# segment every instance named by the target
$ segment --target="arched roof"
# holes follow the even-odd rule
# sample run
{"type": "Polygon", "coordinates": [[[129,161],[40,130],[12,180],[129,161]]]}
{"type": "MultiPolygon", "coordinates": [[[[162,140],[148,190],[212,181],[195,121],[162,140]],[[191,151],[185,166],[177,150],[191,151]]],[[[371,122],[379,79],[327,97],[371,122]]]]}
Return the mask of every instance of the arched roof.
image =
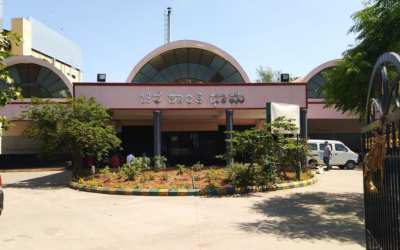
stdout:
{"type": "Polygon", "coordinates": [[[22,88],[22,93],[23,97],[28,98],[32,96],[38,96],[36,97],[46,98],[71,97],[73,89],[72,84],[62,72],[53,65],[46,61],[29,56],[14,56],[7,58],[3,61],[6,65],[6,69],[14,80],[15,85],[22,88]]]}
{"type": "Polygon", "coordinates": [[[187,80],[205,82],[250,82],[248,76],[238,62],[230,55],[226,52],[215,46],[204,42],[189,40],[181,40],[166,44],[155,49],[146,56],[133,68],[126,81],[127,83],[136,82],[181,82],[187,80]]]}
{"type": "Polygon", "coordinates": [[[322,74],[320,73],[327,71],[332,68],[337,66],[335,61],[339,61],[342,59],[335,59],[337,60],[332,60],[324,63],[320,65],[314,69],[309,73],[308,74],[297,79],[293,82],[307,82],[308,84],[308,98],[324,98],[326,95],[318,92],[317,91],[320,85],[324,80],[322,74]]]}

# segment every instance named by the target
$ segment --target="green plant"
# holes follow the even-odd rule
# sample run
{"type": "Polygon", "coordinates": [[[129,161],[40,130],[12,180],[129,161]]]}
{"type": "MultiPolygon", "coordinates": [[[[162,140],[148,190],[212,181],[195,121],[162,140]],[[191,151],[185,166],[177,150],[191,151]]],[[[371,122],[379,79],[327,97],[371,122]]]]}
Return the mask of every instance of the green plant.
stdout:
{"type": "Polygon", "coordinates": [[[139,183],[138,185],[137,183],[134,187],[135,189],[139,189],[140,187],[139,183]]]}
{"type": "Polygon", "coordinates": [[[164,181],[165,180],[168,180],[169,176],[167,173],[163,173],[162,177],[164,181]]]}
{"type": "Polygon", "coordinates": [[[315,174],[314,173],[310,173],[309,177],[310,175],[310,178],[314,178],[315,176],[315,174]]]}
{"type": "Polygon", "coordinates": [[[158,172],[163,169],[166,169],[166,165],[167,159],[163,156],[155,156],[153,159],[155,170],[157,172],[158,172]]]}
{"type": "Polygon", "coordinates": [[[163,189],[163,186],[158,185],[157,184],[156,189],[163,189]]]}
{"type": "Polygon", "coordinates": [[[24,131],[22,132],[22,136],[31,140],[40,139],[42,143],[40,156],[45,157],[53,157],[64,153],[66,149],[70,152],[74,166],[73,171],[73,175],[82,173],[82,162],[83,156],[91,156],[100,159],[111,150],[116,148],[120,148],[121,140],[117,137],[114,126],[109,123],[112,117],[112,112],[105,108],[93,97],[87,98],[82,95],[75,98],[64,98],[65,105],[56,101],[48,99],[44,100],[32,96],[30,101],[24,108],[24,112],[20,115],[19,120],[29,120],[24,131]]]}
{"type": "Polygon", "coordinates": [[[196,175],[195,177],[194,175],[194,180],[196,181],[200,181],[201,178],[200,175],[196,175]]]}
{"type": "Polygon", "coordinates": [[[122,188],[122,184],[116,184],[115,183],[114,188],[122,188]]]}
{"type": "Polygon", "coordinates": [[[99,173],[104,174],[106,175],[110,173],[110,171],[109,166],[104,167],[103,169],[99,170],[99,173]]]}
{"type": "Polygon", "coordinates": [[[150,173],[149,176],[150,180],[155,180],[156,178],[156,177],[155,173],[150,173]]]}
{"type": "Polygon", "coordinates": [[[133,165],[128,164],[124,164],[122,168],[122,171],[120,170],[122,172],[121,175],[124,176],[126,175],[128,178],[128,180],[136,180],[137,175],[141,174],[142,168],[140,164],[131,164],[133,165]]]}
{"type": "Polygon", "coordinates": [[[74,177],[73,175],[70,179],[71,182],[75,182],[79,181],[80,177],[76,175],[74,177]]]}
{"type": "Polygon", "coordinates": [[[202,170],[204,165],[200,163],[200,161],[196,163],[192,166],[192,170],[195,171],[201,171],[202,170]]]}
{"type": "Polygon", "coordinates": [[[96,180],[92,180],[90,183],[91,186],[98,186],[98,184],[96,180]]]}
{"type": "Polygon", "coordinates": [[[84,184],[84,179],[79,177],[79,179],[78,183],[80,184],[84,184]]]}
{"type": "Polygon", "coordinates": [[[141,178],[140,182],[142,183],[146,183],[148,179],[148,176],[147,175],[143,175],[141,178]]]}
{"type": "Polygon", "coordinates": [[[220,178],[221,174],[221,173],[216,170],[212,167],[210,167],[210,169],[206,171],[206,173],[209,178],[209,183],[213,183],[220,178]]]}
{"type": "Polygon", "coordinates": [[[185,171],[185,165],[177,164],[179,165],[175,165],[179,168],[178,170],[178,174],[183,174],[185,171]]]}
{"type": "Polygon", "coordinates": [[[217,187],[215,183],[214,182],[210,182],[209,184],[209,188],[216,188],[217,187]]]}
{"type": "Polygon", "coordinates": [[[176,190],[184,189],[188,189],[189,188],[189,184],[181,183],[177,184],[179,185],[173,187],[173,189],[178,189],[176,190]]]}

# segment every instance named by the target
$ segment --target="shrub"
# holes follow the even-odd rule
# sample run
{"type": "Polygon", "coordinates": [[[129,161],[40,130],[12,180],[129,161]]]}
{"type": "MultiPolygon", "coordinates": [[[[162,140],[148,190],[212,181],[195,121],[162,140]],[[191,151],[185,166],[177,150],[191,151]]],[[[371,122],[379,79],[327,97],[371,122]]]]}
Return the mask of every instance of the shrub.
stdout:
{"type": "Polygon", "coordinates": [[[176,190],[184,189],[188,189],[189,188],[189,184],[181,183],[177,184],[179,185],[173,187],[173,189],[178,189],[176,190]]]}
{"type": "Polygon", "coordinates": [[[138,184],[134,186],[135,189],[139,189],[140,187],[140,185],[138,184]]]}
{"type": "Polygon", "coordinates": [[[122,173],[124,174],[120,174],[124,176],[125,174],[128,178],[128,180],[136,180],[137,175],[139,175],[142,170],[141,166],[139,165],[134,164],[130,165],[128,164],[124,164],[122,168],[122,173]]]}
{"type": "Polygon", "coordinates": [[[79,177],[78,183],[80,184],[84,184],[84,179],[79,177]]]}
{"type": "Polygon", "coordinates": [[[114,188],[122,188],[122,183],[114,185],[114,188]]]}
{"type": "Polygon", "coordinates": [[[162,176],[163,180],[168,180],[169,176],[167,173],[164,173],[162,176]]]}
{"type": "Polygon", "coordinates": [[[118,177],[122,178],[122,177],[126,176],[126,174],[124,170],[124,166],[128,164],[124,164],[122,168],[118,166],[118,177]]]}
{"type": "Polygon", "coordinates": [[[308,171],[308,166],[305,165],[301,167],[301,172],[303,173],[307,173],[308,171]]]}
{"type": "Polygon", "coordinates": [[[72,177],[71,176],[70,181],[75,182],[79,181],[80,177],[77,175],[72,177]]]}
{"type": "Polygon", "coordinates": [[[157,184],[156,189],[163,189],[163,187],[159,185],[158,186],[157,184]]]}
{"type": "Polygon", "coordinates": [[[150,173],[149,176],[150,180],[155,180],[156,179],[156,175],[154,173],[150,173]]]}
{"type": "Polygon", "coordinates": [[[195,171],[201,171],[203,168],[203,164],[200,163],[200,161],[198,162],[192,166],[192,170],[195,171]]]}
{"type": "Polygon", "coordinates": [[[148,178],[148,176],[147,175],[143,175],[141,178],[140,182],[143,183],[147,182],[148,178]]]}
{"type": "Polygon", "coordinates": [[[96,180],[92,180],[90,183],[91,186],[98,186],[98,184],[96,180]]]}
{"type": "Polygon", "coordinates": [[[209,178],[209,183],[212,183],[220,178],[221,175],[220,172],[219,172],[212,167],[210,169],[206,171],[206,173],[209,178]]]}
{"type": "Polygon", "coordinates": [[[248,167],[245,165],[241,163],[236,163],[236,162],[228,165],[225,169],[227,173],[227,179],[232,185],[237,187],[244,186],[249,184],[246,180],[246,178],[248,167]]]}
{"type": "Polygon", "coordinates": [[[214,182],[210,182],[209,184],[209,188],[216,188],[217,187],[215,183],[214,182]]]}
{"type": "Polygon", "coordinates": [[[194,180],[196,181],[200,181],[201,178],[200,175],[196,175],[195,177],[194,175],[194,180]]]}
{"type": "Polygon", "coordinates": [[[183,174],[185,171],[185,165],[183,165],[177,164],[179,165],[175,165],[179,168],[178,173],[179,174],[183,174]]]}
{"type": "Polygon", "coordinates": [[[106,167],[100,170],[99,169],[99,173],[104,174],[106,175],[110,173],[110,171],[109,166],[106,166],[106,167]]]}
{"type": "Polygon", "coordinates": [[[166,169],[166,163],[167,159],[163,156],[155,156],[153,159],[155,170],[157,172],[163,169],[166,169]]]}
{"type": "Polygon", "coordinates": [[[310,172],[310,176],[309,174],[310,178],[314,178],[315,176],[315,174],[311,173],[310,172]]]}

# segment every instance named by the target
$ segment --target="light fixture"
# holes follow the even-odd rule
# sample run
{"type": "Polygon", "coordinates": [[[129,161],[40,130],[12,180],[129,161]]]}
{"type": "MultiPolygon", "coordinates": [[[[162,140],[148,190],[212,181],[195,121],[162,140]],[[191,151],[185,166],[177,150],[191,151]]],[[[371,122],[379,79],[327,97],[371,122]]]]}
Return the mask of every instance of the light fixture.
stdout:
{"type": "Polygon", "coordinates": [[[97,74],[97,82],[106,82],[106,74],[97,74]]]}
{"type": "Polygon", "coordinates": [[[281,75],[281,82],[289,82],[290,81],[289,74],[288,73],[284,73],[282,74],[281,75]]]}

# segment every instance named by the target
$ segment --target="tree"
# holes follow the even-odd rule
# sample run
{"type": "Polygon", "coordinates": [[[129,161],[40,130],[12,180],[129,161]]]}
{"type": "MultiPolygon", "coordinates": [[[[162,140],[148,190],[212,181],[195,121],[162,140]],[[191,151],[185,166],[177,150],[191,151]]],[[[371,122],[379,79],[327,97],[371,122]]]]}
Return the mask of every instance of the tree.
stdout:
{"type": "Polygon", "coordinates": [[[233,131],[227,131],[227,133],[233,133],[233,139],[227,139],[228,142],[232,142],[231,152],[215,157],[222,159],[228,159],[233,158],[238,154],[247,154],[247,156],[250,161],[247,171],[247,180],[253,167],[258,166],[262,167],[265,171],[263,172],[269,172],[269,164],[282,164],[289,163],[297,173],[298,168],[297,159],[297,153],[300,158],[310,154],[309,148],[305,139],[300,140],[299,144],[297,144],[296,140],[287,136],[283,131],[293,132],[298,130],[299,128],[292,123],[295,119],[287,119],[284,117],[279,117],[272,123],[265,123],[262,129],[252,128],[243,132],[233,131]]]}
{"type": "MultiPolygon", "coordinates": [[[[343,60],[336,62],[337,67],[323,74],[325,82],[320,86],[319,91],[327,94],[325,107],[333,107],[343,112],[350,112],[351,115],[359,115],[361,120],[364,118],[366,109],[366,102],[371,74],[374,66],[379,57],[386,52],[400,52],[400,5],[398,0],[369,0],[364,3],[365,7],[364,9],[353,14],[354,25],[350,28],[349,33],[357,33],[356,44],[343,53],[343,60]]],[[[388,68],[389,74],[389,80],[394,80],[393,68],[388,68]]]]}
{"type": "MultiPolygon", "coordinates": [[[[6,88],[0,88],[0,108],[4,108],[7,103],[18,99],[23,100],[21,93],[21,89],[13,86],[14,81],[9,75],[8,71],[5,70],[5,63],[2,61],[6,58],[14,55],[10,52],[12,43],[18,46],[20,41],[22,41],[21,37],[16,34],[11,34],[3,31],[0,35],[0,69],[1,67],[0,76],[0,82],[4,84],[6,88]]],[[[15,124],[11,124],[11,119],[8,119],[0,114],[0,138],[1,136],[1,131],[3,130],[7,131],[12,126],[15,124]]]]}
{"type": "Polygon", "coordinates": [[[256,77],[255,82],[259,83],[274,82],[279,82],[280,80],[280,78],[281,70],[277,70],[275,71],[271,68],[266,66],[258,65],[260,66],[256,67],[256,73],[257,79],[256,77]]]}
{"type": "Polygon", "coordinates": [[[23,106],[26,110],[18,119],[22,120],[26,119],[30,120],[22,134],[22,136],[31,140],[40,139],[42,142],[42,147],[40,157],[50,156],[50,157],[59,155],[63,153],[66,148],[71,154],[74,166],[73,171],[73,175],[77,174],[81,176],[82,161],[82,157],[87,156],[94,156],[100,159],[111,150],[118,148],[121,142],[114,131],[114,127],[108,124],[111,120],[112,114],[107,108],[103,108],[101,104],[97,103],[94,97],[87,99],[82,95],[78,98],[66,98],[67,103],[63,104],[50,100],[45,100],[33,98],[27,106],[23,106]]]}

